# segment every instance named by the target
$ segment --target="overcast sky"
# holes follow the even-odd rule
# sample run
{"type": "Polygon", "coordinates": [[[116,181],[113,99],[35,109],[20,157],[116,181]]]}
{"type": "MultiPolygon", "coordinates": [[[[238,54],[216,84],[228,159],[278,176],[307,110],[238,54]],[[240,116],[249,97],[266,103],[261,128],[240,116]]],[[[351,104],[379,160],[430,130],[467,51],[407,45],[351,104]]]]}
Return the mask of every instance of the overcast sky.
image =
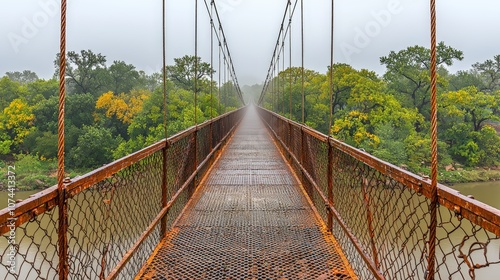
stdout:
{"type": "MultiPolygon", "coordinates": [[[[161,42],[161,0],[68,0],[68,38],[67,49],[77,51],[88,49],[106,56],[109,64],[116,60],[123,60],[149,73],[161,70],[162,57],[161,42]]],[[[357,68],[366,68],[382,74],[384,70],[378,59],[393,50],[397,51],[413,45],[429,46],[429,0],[335,0],[335,61],[348,63],[357,68]]],[[[54,71],[53,61],[59,49],[59,0],[2,0],[0,4],[0,76],[9,71],[33,70],[42,78],[50,78],[54,71]]],[[[265,79],[284,10],[287,0],[216,0],[235,65],[235,69],[241,84],[261,83],[265,79]]],[[[465,59],[455,64],[450,71],[469,69],[473,63],[491,58],[500,52],[500,0],[438,0],[438,40],[464,52],[465,59]]],[[[325,73],[330,57],[330,0],[305,0],[305,67],[325,73]]],[[[194,0],[167,0],[168,16],[167,40],[168,64],[173,63],[173,58],[194,53],[194,0]]],[[[198,0],[200,9],[199,54],[204,61],[210,62],[210,41],[209,22],[203,0],[198,0]]],[[[300,14],[297,9],[292,28],[292,66],[300,66],[300,14]]]]}

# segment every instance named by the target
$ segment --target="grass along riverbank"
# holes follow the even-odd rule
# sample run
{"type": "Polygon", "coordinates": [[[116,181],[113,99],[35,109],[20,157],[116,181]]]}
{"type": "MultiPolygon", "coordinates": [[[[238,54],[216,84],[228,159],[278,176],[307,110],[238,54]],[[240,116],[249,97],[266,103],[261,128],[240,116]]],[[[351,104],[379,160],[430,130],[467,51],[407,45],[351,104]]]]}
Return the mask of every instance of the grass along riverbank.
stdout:
{"type": "MultiPolygon", "coordinates": [[[[7,189],[8,180],[7,171],[9,166],[15,167],[10,169],[10,170],[15,172],[15,179],[16,189],[21,191],[40,190],[45,189],[54,185],[57,184],[57,160],[49,160],[41,159],[36,156],[21,154],[15,156],[14,161],[0,161],[0,174],[2,174],[0,181],[0,191],[7,189]]],[[[88,170],[65,170],[69,177],[74,177],[80,174],[84,174],[88,172],[88,170]]]]}
{"type": "Polygon", "coordinates": [[[473,169],[469,170],[465,169],[464,170],[444,171],[439,172],[439,182],[446,184],[465,183],[479,182],[496,181],[500,181],[500,169],[473,169]]]}

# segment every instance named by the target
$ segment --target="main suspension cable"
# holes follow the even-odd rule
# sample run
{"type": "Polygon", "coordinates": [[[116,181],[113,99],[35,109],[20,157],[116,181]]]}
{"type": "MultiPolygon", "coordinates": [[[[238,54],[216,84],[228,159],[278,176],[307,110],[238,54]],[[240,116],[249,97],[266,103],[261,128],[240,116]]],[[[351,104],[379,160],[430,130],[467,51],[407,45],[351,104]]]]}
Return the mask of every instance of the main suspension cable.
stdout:
{"type": "Polygon", "coordinates": [[[303,0],[301,0],[301,81],[302,101],[302,108],[301,106],[302,111],[301,113],[302,117],[301,120],[302,124],[305,124],[305,80],[304,59],[304,5],[303,0]]]}
{"type": "Polygon", "coordinates": [[[333,92],[334,87],[333,83],[334,63],[334,29],[335,1],[333,0],[331,2],[331,24],[330,45],[331,49],[330,50],[330,65],[329,86],[330,102],[329,106],[330,108],[329,117],[329,121],[328,134],[330,135],[333,119],[333,92]]]}
{"type": "MultiPolygon", "coordinates": [[[[221,80],[221,76],[222,70],[221,72],[222,56],[221,54],[222,50],[222,45],[220,41],[220,40],[218,41],[219,49],[218,54],[219,52],[218,61],[218,86],[218,111],[220,115],[221,113],[221,87],[222,89],[221,80]]],[[[219,25],[219,31],[221,34],[221,28],[219,25]]],[[[219,39],[219,36],[218,37],[219,39]]]]}
{"type": "Polygon", "coordinates": [[[229,68],[229,74],[231,78],[235,88],[236,92],[237,95],[240,100],[241,104],[245,105],[238,79],[236,73],[233,61],[227,42],[227,38],[224,31],[218,10],[216,5],[214,5],[216,18],[219,24],[220,28],[220,32],[222,37],[217,39],[224,41],[224,50],[225,50],[224,54],[225,60],[227,60],[229,68]]]}
{"type": "Polygon", "coordinates": [[[197,114],[197,105],[198,85],[198,0],[195,0],[195,61],[194,70],[195,74],[194,79],[194,111],[195,125],[199,124],[198,123],[197,114]]]}
{"type": "Polygon", "coordinates": [[[162,54],[163,61],[162,65],[163,83],[163,90],[164,120],[164,131],[165,139],[168,139],[168,130],[167,123],[168,117],[167,94],[167,82],[166,59],[166,5],[165,0],[163,0],[162,3],[162,50],[163,56],[162,54]]]}
{"type": "MultiPolygon", "coordinates": [[[[287,14],[289,19],[293,18],[297,7],[298,0],[296,0],[292,9],[291,0],[287,1],[285,9],[278,34],[278,37],[276,41],[275,46],[264,84],[264,85],[259,98],[258,104],[261,105],[268,90],[270,84],[272,80],[276,78],[279,84],[280,80],[279,77],[280,71],[278,71],[275,78],[273,69],[275,64],[277,64],[279,68],[280,60],[281,56],[280,55],[283,51],[283,59],[284,59],[284,44],[287,35],[291,36],[291,26],[292,22],[290,19],[288,24],[285,30],[285,21],[287,18],[287,14]]],[[[277,111],[280,111],[279,107],[280,107],[279,97],[280,95],[280,85],[278,85],[278,98],[277,111]]],[[[285,111],[284,106],[284,97],[283,99],[282,110],[283,114],[285,111]]],[[[283,71],[285,70],[284,64],[284,60],[283,61],[283,71]]]]}
{"type": "Polygon", "coordinates": [[[210,59],[210,63],[211,67],[210,72],[210,119],[213,119],[214,115],[213,114],[213,85],[214,81],[213,74],[213,65],[214,65],[213,61],[213,57],[214,47],[213,48],[214,40],[214,29],[215,29],[213,20],[214,6],[214,0],[211,0],[210,5],[210,24],[211,28],[210,41],[210,55],[211,53],[210,59]]]}
{"type": "MultiPolygon", "coordinates": [[[[293,120],[292,103],[292,25],[291,27],[292,21],[292,12],[290,8],[289,11],[289,60],[289,87],[290,85],[289,92],[289,110],[290,114],[289,119],[293,120]]],[[[288,3],[291,7],[291,0],[288,0],[288,3]]]]}

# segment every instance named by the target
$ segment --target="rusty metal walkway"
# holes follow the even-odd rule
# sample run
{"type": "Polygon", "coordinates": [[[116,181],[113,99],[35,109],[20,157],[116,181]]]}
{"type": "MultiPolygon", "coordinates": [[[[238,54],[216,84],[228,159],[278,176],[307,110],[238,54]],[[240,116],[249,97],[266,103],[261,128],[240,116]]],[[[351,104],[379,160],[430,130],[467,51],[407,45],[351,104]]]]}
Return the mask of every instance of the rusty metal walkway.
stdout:
{"type": "Polygon", "coordinates": [[[354,279],[355,275],[350,274],[347,262],[332,236],[326,232],[324,225],[318,219],[304,195],[299,184],[282,158],[271,138],[254,111],[250,109],[219,160],[189,204],[186,211],[162,243],[140,279],[354,279]]]}

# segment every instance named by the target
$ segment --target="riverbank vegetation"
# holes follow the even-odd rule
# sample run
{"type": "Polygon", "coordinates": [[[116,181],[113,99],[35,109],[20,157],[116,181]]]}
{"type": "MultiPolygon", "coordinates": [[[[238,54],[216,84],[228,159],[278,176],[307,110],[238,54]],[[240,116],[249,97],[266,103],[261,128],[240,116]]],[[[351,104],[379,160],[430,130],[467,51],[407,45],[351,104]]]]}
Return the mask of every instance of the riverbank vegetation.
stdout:
{"type": "MultiPolygon", "coordinates": [[[[162,73],[147,74],[122,61],[115,61],[108,64],[105,56],[86,50],[68,53],[67,86],[67,96],[65,106],[65,155],[67,175],[72,177],[86,172],[145,147],[165,137],[163,117],[164,107],[162,73]]],[[[1,173],[5,175],[7,166],[16,165],[16,184],[19,189],[41,189],[55,184],[57,151],[58,83],[56,78],[47,80],[39,79],[36,73],[27,70],[22,72],[8,72],[0,81],[0,145],[1,173]]],[[[175,59],[175,64],[167,67],[168,80],[167,84],[168,92],[168,134],[171,135],[195,124],[195,114],[199,123],[241,106],[232,81],[222,81],[220,86],[210,80],[210,75],[215,72],[208,63],[192,56],[185,56],[175,59]],[[198,63],[198,101],[195,109],[194,105],[194,63],[198,63]]],[[[0,178],[0,189],[7,186],[7,177],[0,178]]],[[[54,63],[56,68],[54,77],[58,77],[58,56],[54,63]]]]}
{"type": "MultiPolygon", "coordinates": [[[[304,72],[305,114],[306,124],[387,161],[421,175],[429,175],[430,155],[430,81],[429,77],[430,51],[424,47],[415,46],[397,51],[393,51],[379,60],[387,68],[383,75],[364,69],[354,69],[351,65],[339,63],[325,73],[293,67],[279,73],[267,89],[263,106],[290,118],[290,99],[292,106],[292,119],[300,121],[302,117],[302,72],[304,72]],[[333,76],[333,95],[330,100],[329,76],[333,76]],[[329,122],[330,109],[334,115],[330,127],[329,122]]],[[[70,177],[81,174],[140,149],[164,138],[162,73],[146,73],[123,61],[108,62],[105,56],[88,50],[68,53],[65,147],[66,168],[70,177]]],[[[500,179],[500,97],[500,55],[473,65],[469,70],[450,73],[448,69],[454,62],[464,59],[461,51],[441,43],[438,47],[439,142],[440,180],[444,182],[460,182],[494,180],[500,179]]],[[[36,73],[28,71],[7,73],[0,80],[0,168],[3,175],[8,165],[16,165],[18,185],[20,189],[46,188],[56,182],[58,83],[56,78],[47,80],[39,79],[36,73]]],[[[212,82],[210,76],[216,72],[209,64],[192,55],[175,59],[174,65],[167,66],[168,110],[167,130],[169,135],[194,125],[196,114],[198,123],[240,106],[234,87],[231,81],[212,82]],[[194,107],[194,63],[198,63],[198,104],[194,107]]],[[[260,85],[245,87],[251,95],[258,96],[260,85]]],[[[6,186],[6,176],[0,178],[0,189],[6,186]]],[[[58,77],[58,58],[56,56],[54,77],[58,77]]]]}
{"type": "MultiPolygon", "coordinates": [[[[431,157],[430,122],[430,50],[420,46],[414,46],[398,51],[393,51],[379,60],[386,68],[386,72],[381,76],[374,72],[364,69],[359,70],[342,63],[336,64],[324,74],[309,70],[304,70],[305,116],[306,124],[325,133],[329,133],[335,137],[355,147],[363,149],[377,157],[421,175],[428,175],[431,157]],[[330,75],[333,79],[333,95],[330,102],[330,75]],[[330,109],[333,115],[332,124],[329,128],[329,119],[330,109]]],[[[438,59],[438,104],[439,142],[440,182],[461,182],[494,180],[500,178],[500,135],[500,54],[483,62],[475,63],[470,70],[451,73],[447,70],[455,62],[464,58],[462,52],[440,42],[437,49],[438,59]]],[[[292,104],[292,118],[298,122],[302,117],[302,68],[291,68],[282,72],[271,81],[265,97],[265,106],[290,118],[289,104],[292,104]]]]}

